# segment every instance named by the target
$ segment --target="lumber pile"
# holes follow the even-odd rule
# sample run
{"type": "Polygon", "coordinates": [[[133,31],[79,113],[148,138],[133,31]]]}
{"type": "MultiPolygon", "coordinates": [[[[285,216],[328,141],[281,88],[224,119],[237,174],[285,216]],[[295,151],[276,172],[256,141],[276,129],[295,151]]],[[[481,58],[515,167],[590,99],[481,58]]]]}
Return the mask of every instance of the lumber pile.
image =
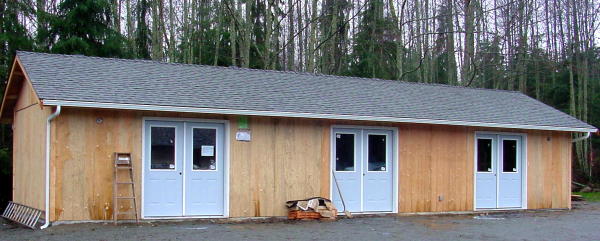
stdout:
{"type": "Polygon", "coordinates": [[[584,199],[581,195],[577,195],[573,194],[572,196],[571,194],[571,201],[584,201],[584,199]]]}
{"type": "Polygon", "coordinates": [[[288,219],[293,220],[336,220],[337,210],[334,206],[331,200],[325,198],[319,197],[307,198],[309,199],[287,201],[286,206],[288,209],[288,219]]]}

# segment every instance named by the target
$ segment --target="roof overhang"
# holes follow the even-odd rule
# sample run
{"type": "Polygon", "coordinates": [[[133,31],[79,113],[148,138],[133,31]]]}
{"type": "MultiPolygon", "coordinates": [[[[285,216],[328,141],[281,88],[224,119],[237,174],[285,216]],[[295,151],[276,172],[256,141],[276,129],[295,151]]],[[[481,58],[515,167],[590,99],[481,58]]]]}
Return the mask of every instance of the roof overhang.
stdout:
{"type": "Polygon", "coordinates": [[[43,105],[54,106],[88,108],[114,109],[127,110],[155,111],[189,113],[217,114],[236,115],[301,118],[323,119],[346,120],[369,121],[405,123],[430,124],[481,127],[522,129],[539,130],[564,131],[571,132],[597,132],[598,130],[594,128],[580,128],[515,124],[491,123],[466,121],[446,120],[424,119],[389,117],[367,116],[328,114],[288,112],[250,110],[228,109],[205,108],[191,107],[168,106],[114,103],[92,102],[63,100],[43,100],[43,105]]]}

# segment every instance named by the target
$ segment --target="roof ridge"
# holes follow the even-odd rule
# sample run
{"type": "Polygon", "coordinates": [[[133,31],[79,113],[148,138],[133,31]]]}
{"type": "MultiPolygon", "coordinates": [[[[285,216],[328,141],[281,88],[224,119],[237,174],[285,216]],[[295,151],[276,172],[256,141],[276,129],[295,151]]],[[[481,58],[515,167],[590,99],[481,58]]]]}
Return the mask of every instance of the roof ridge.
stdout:
{"type": "Polygon", "coordinates": [[[17,56],[21,53],[28,54],[33,54],[70,57],[75,58],[88,58],[104,60],[110,60],[128,62],[143,62],[148,63],[181,66],[183,66],[213,68],[250,71],[281,73],[316,76],[336,78],[348,78],[366,81],[396,82],[407,84],[437,87],[454,88],[475,90],[488,91],[494,91],[512,93],[521,93],[520,91],[497,89],[491,89],[476,87],[472,87],[456,85],[452,85],[439,83],[431,83],[415,82],[403,80],[394,80],[377,78],[373,78],[354,76],[337,75],[318,73],[283,70],[257,69],[234,66],[221,66],[198,64],[194,64],[171,62],[166,62],[157,60],[139,59],[130,59],[111,57],[88,56],[77,54],[63,54],[39,52],[17,50],[17,56]]]}

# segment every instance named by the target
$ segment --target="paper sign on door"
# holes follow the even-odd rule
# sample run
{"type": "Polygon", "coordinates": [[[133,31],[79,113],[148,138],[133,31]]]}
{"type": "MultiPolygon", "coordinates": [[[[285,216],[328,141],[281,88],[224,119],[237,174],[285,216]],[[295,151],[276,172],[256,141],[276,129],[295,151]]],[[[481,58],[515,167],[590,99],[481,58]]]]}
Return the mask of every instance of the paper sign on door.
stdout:
{"type": "Polygon", "coordinates": [[[214,156],[214,146],[210,145],[202,145],[201,148],[201,156],[214,156]]]}

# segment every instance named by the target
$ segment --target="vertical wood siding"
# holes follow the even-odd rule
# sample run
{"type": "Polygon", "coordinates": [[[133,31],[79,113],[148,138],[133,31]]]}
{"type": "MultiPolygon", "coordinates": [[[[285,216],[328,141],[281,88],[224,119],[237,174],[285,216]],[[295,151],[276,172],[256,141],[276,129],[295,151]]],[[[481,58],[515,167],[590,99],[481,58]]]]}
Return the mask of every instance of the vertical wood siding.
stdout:
{"type": "MultiPolygon", "coordinates": [[[[330,190],[330,126],[342,124],[355,125],[385,125],[381,123],[283,118],[249,117],[249,126],[252,132],[252,142],[236,142],[237,116],[161,113],[125,111],[70,109],[66,108],[55,123],[54,130],[57,134],[53,141],[53,196],[54,220],[104,220],[112,218],[112,152],[131,152],[134,162],[138,201],[141,201],[141,133],[143,116],[153,116],[183,118],[226,119],[230,121],[230,172],[229,177],[230,217],[286,216],[285,201],[316,196],[328,197],[330,190]],[[95,123],[98,116],[103,118],[102,124],[95,123]]],[[[399,212],[473,211],[474,132],[482,130],[494,131],[494,129],[482,129],[466,127],[410,124],[396,124],[399,129],[399,212]]],[[[509,132],[526,132],[528,136],[528,208],[569,208],[571,147],[569,134],[557,132],[502,130],[509,132]]],[[[128,206],[122,204],[124,211],[128,206]]]]}
{"type": "Polygon", "coordinates": [[[399,212],[432,212],[472,210],[473,204],[473,173],[472,136],[466,127],[438,126],[427,125],[402,125],[399,131],[400,161],[399,212]]]}
{"type": "Polygon", "coordinates": [[[42,210],[45,209],[44,200],[45,190],[44,183],[46,120],[50,112],[50,108],[41,109],[36,96],[29,84],[22,80],[22,85],[16,105],[13,126],[13,201],[42,210]]]}
{"type": "MultiPolygon", "coordinates": [[[[113,152],[130,152],[134,161],[134,172],[136,185],[139,197],[141,162],[141,121],[134,112],[118,112],[63,109],[62,113],[55,121],[55,134],[53,140],[53,172],[55,173],[52,194],[53,194],[54,220],[107,220],[112,218],[113,164],[113,152]],[[101,124],[95,123],[98,117],[104,118],[101,124]]],[[[129,205],[122,201],[122,209],[128,209],[129,205]]]]}
{"type": "Polygon", "coordinates": [[[568,133],[541,131],[537,132],[528,132],[528,176],[527,180],[528,186],[528,208],[532,209],[551,208],[569,208],[571,204],[570,196],[571,188],[571,137],[568,133]]]}

